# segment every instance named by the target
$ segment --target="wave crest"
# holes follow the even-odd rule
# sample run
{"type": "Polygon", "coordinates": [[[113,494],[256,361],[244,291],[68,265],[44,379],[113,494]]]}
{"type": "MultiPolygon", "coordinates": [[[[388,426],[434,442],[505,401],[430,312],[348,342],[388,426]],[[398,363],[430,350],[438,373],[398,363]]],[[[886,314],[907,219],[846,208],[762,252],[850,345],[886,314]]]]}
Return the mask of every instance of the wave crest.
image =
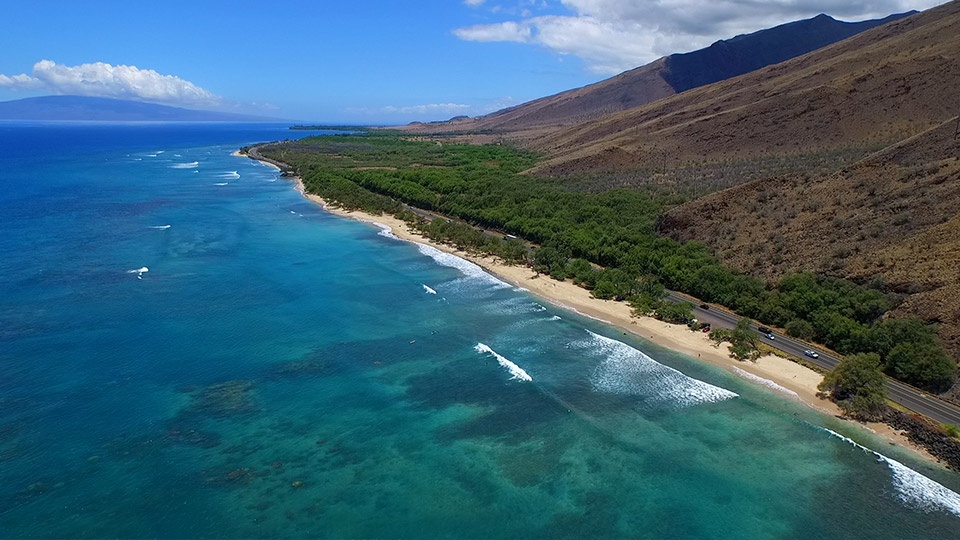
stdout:
{"type": "Polygon", "coordinates": [[[591,338],[572,345],[600,356],[603,358],[591,376],[591,381],[596,390],[607,393],[639,396],[651,402],[677,405],[683,407],[726,400],[738,397],[736,393],[687,376],[676,370],[657,362],[641,351],[621,342],[588,331],[591,338]]]}
{"type": "Polygon", "coordinates": [[[960,495],[946,487],[895,460],[868,448],[832,430],[817,426],[822,430],[850,444],[866,453],[874,455],[878,460],[887,464],[892,473],[894,486],[899,500],[908,506],[928,513],[939,510],[947,511],[960,517],[960,495]]]}
{"type": "Polygon", "coordinates": [[[440,265],[454,268],[458,270],[467,277],[483,281],[501,287],[509,287],[511,286],[488,273],[479,266],[458,256],[441,251],[431,246],[425,244],[417,243],[417,247],[421,253],[431,258],[440,265]]]}
{"type": "Polygon", "coordinates": [[[523,381],[531,382],[532,378],[527,373],[527,372],[508,359],[499,354],[483,343],[478,343],[474,348],[479,354],[489,354],[495,357],[500,365],[507,369],[511,375],[511,379],[517,379],[523,381]]]}
{"type": "Polygon", "coordinates": [[[791,397],[799,399],[799,395],[795,392],[778,384],[773,381],[766,379],[734,366],[734,370],[737,375],[747,380],[760,384],[780,393],[791,397]]]}

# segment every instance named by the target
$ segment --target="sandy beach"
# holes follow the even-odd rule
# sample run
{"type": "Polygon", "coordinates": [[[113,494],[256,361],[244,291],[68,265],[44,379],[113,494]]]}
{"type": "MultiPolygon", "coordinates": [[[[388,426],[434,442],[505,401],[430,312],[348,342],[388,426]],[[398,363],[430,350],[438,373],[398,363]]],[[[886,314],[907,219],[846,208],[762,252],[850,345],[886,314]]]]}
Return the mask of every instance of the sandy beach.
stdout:
{"type": "MultiPolygon", "coordinates": [[[[319,196],[307,193],[300,178],[292,177],[298,191],[305,197],[321,206],[328,212],[381,227],[386,226],[401,240],[427,244],[446,252],[473,262],[504,281],[527,290],[532,294],[560,308],[567,309],[612,325],[662,346],[719,367],[779,394],[786,399],[796,399],[825,414],[839,417],[842,411],[832,402],[817,396],[817,386],[822,380],[822,375],[797,363],[775,355],[764,355],[755,362],[741,362],[730,357],[728,344],[717,346],[703,332],[693,332],[683,325],[670,324],[650,317],[635,317],[627,303],[593,298],[588,291],[568,281],[561,282],[544,275],[538,275],[526,267],[508,265],[492,257],[461,251],[449,245],[435,243],[409,227],[404,221],[389,215],[374,215],[359,211],[347,211],[331,205],[319,196]]],[[[848,421],[875,434],[890,444],[905,447],[927,460],[938,462],[926,450],[912,443],[902,433],[883,423],[863,423],[848,421]]],[[[276,164],[261,160],[260,162],[279,169],[276,164]]]]}

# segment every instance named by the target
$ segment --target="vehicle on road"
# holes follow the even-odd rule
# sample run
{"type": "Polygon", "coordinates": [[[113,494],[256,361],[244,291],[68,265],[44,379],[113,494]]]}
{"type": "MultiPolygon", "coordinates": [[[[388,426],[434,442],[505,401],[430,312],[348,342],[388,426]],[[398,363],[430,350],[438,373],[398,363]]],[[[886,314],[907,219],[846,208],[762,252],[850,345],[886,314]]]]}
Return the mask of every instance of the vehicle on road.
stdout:
{"type": "Polygon", "coordinates": [[[817,358],[819,358],[819,354],[816,352],[812,350],[805,350],[804,353],[805,356],[816,359],[817,358]]]}

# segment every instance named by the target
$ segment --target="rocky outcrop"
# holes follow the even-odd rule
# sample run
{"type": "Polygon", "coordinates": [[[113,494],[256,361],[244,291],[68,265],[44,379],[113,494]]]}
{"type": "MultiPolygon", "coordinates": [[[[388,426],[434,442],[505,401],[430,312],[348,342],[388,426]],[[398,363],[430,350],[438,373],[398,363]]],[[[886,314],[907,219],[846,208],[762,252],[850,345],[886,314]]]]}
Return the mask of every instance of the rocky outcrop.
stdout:
{"type": "Polygon", "coordinates": [[[960,471],[960,441],[944,432],[939,426],[918,415],[913,415],[897,410],[890,409],[884,416],[884,422],[897,429],[905,432],[910,441],[920,446],[953,470],[960,471]]]}

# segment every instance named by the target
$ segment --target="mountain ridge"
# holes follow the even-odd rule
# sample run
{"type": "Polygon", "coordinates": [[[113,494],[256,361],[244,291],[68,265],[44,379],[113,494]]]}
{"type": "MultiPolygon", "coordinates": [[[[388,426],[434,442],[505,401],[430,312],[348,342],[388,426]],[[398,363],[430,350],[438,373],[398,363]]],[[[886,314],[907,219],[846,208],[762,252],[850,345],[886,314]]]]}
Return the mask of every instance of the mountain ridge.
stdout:
{"type": "Polygon", "coordinates": [[[516,137],[525,132],[575,125],[672,96],[685,91],[736,76],[801,55],[867,30],[916,13],[908,12],[877,19],[850,23],[836,20],[825,14],[718,41],[703,49],[670,55],[596,83],[541,98],[475,118],[460,118],[446,122],[406,128],[424,131],[484,131],[507,132],[516,137]]]}
{"type": "MultiPolygon", "coordinates": [[[[789,273],[806,271],[873,284],[904,295],[904,301],[886,316],[915,317],[937,325],[937,334],[954,357],[960,357],[960,310],[955,303],[960,291],[960,122],[956,90],[960,85],[960,1],[956,0],[873,28],[814,51],[742,75],[661,98],[653,102],[565,126],[551,125],[492,133],[497,137],[545,156],[528,174],[579,190],[648,189],[689,201],[660,215],[658,232],[678,240],[702,242],[727,266],[772,282],[789,273]]],[[[960,401],[960,384],[949,395],[960,401]]]]}
{"type": "Polygon", "coordinates": [[[878,145],[885,146],[925,130],[955,114],[950,88],[960,71],[951,58],[960,42],[951,34],[959,5],[955,2],[881,26],[791,60],[705,86],[569,128],[544,133],[527,143],[550,156],[537,170],[542,173],[565,175],[642,166],[655,155],[666,155],[674,165],[689,159],[727,158],[750,159],[760,156],[793,155],[840,147],[878,145]],[[619,160],[607,161],[603,156],[615,151],[619,160]]]}
{"type": "Polygon", "coordinates": [[[26,98],[12,101],[0,102],[0,120],[49,121],[161,121],[178,122],[229,121],[246,122],[274,122],[282,120],[251,115],[189,109],[138,101],[86,96],[55,95],[26,98]]]}

